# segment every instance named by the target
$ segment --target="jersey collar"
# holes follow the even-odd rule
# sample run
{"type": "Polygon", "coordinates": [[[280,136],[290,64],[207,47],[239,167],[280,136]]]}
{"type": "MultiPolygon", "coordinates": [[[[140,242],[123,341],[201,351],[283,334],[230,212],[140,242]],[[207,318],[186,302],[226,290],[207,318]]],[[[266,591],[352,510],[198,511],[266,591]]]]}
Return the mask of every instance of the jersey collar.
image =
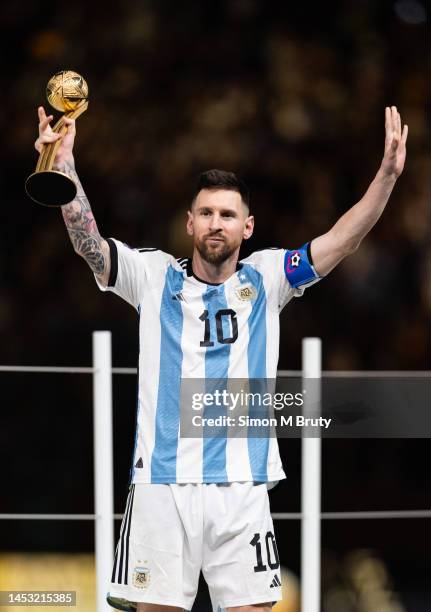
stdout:
{"type": "Polygon", "coordinates": [[[188,258],[187,261],[186,272],[188,277],[192,277],[194,278],[201,283],[208,285],[214,286],[218,286],[223,284],[230,280],[236,273],[237,272],[242,269],[243,265],[239,262],[237,262],[236,269],[234,275],[233,275],[224,281],[224,283],[212,283],[204,280],[198,277],[194,272],[192,266],[192,258],[188,258]]]}

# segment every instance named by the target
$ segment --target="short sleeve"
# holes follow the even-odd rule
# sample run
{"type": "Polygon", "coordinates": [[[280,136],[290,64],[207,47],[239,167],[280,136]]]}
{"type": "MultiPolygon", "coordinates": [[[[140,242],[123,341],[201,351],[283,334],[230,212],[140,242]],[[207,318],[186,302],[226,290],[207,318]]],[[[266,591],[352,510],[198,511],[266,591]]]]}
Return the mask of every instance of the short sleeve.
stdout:
{"type": "Polygon", "coordinates": [[[313,265],[310,249],[310,243],[308,243],[297,249],[283,249],[283,272],[280,280],[279,295],[279,303],[280,311],[288,302],[293,297],[301,297],[306,288],[318,282],[321,278],[317,273],[313,265]]]}
{"type": "Polygon", "coordinates": [[[302,296],[306,288],[319,281],[321,277],[317,273],[312,262],[309,243],[298,249],[293,250],[278,248],[271,248],[257,251],[242,262],[252,264],[262,275],[268,298],[275,308],[281,311],[292,298],[302,296]]]}
{"type": "Polygon", "coordinates": [[[97,284],[102,291],[110,291],[121,297],[127,302],[137,309],[143,298],[148,284],[149,277],[157,270],[161,270],[166,267],[167,262],[171,259],[171,256],[155,248],[149,249],[133,249],[121,242],[112,238],[107,239],[110,251],[111,266],[109,279],[106,288],[102,285],[96,276],[95,277],[97,284]]]}

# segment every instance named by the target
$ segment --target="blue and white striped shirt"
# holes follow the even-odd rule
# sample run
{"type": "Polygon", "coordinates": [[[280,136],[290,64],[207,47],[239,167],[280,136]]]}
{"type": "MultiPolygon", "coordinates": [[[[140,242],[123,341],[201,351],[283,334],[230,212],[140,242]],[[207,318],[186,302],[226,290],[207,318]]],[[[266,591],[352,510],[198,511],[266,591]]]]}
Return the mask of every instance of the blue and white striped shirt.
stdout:
{"type": "Polygon", "coordinates": [[[132,483],[220,483],[238,481],[273,482],[285,477],[280,459],[277,440],[273,437],[263,438],[198,437],[188,438],[179,436],[181,383],[182,379],[275,379],[279,352],[279,313],[292,297],[302,295],[305,288],[320,279],[312,265],[308,244],[298,250],[268,249],[258,251],[238,263],[236,272],[222,284],[212,285],[194,277],[190,259],[178,259],[157,249],[131,249],[119,241],[110,239],[111,273],[107,288],[129,302],[140,314],[139,340],[140,344],[137,427],[132,472],[132,483]]]}

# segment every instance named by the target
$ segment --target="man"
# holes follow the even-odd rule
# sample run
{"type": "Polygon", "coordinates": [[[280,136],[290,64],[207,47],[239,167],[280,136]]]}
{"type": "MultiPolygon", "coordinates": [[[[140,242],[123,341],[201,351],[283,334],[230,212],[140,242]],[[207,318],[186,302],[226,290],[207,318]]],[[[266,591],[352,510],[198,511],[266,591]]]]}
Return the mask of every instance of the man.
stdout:
{"type": "MultiPolygon", "coordinates": [[[[76,199],[61,209],[75,251],[87,261],[101,289],[113,291],[130,303],[140,314],[140,343],[138,413],[131,485],[115,558],[109,602],[119,609],[143,612],[163,612],[166,608],[191,610],[201,569],[208,584],[213,606],[245,612],[268,612],[273,602],[281,599],[279,561],[266,487],[284,477],[275,438],[232,438],[228,436],[187,438],[179,436],[181,382],[188,379],[223,380],[229,378],[260,379],[275,378],[278,360],[279,313],[292,297],[302,295],[304,289],[330,272],[343,258],[354,252],[381,215],[396,181],[404,167],[408,128],[402,124],[396,107],[386,108],[386,136],[383,162],[364,196],[327,232],[297,250],[266,249],[238,262],[240,244],[252,235],[254,223],[246,187],[233,173],[215,170],[201,174],[185,227],[194,242],[193,259],[178,259],[156,249],[133,250],[116,240],[102,238],[74,167],[73,150],[75,123],[67,119],[68,130],[58,150],[54,167],[69,174],[79,185],[76,199]]],[[[38,149],[62,136],[52,133],[51,120],[40,107],[38,149]]]]}

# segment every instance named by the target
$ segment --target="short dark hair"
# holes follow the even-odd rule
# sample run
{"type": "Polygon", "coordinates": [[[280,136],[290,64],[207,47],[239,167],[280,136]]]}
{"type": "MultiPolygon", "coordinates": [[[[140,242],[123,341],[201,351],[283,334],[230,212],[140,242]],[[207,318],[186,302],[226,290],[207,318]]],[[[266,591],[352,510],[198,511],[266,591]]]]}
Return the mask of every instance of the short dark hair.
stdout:
{"type": "Polygon", "coordinates": [[[243,202],[249,210],[250,208],[250,197],[248,188],[242,179],[238,177],[232,172],[216,169],[211,169],[200,174],[198,178],[193,198],[193,202],[195,201],[198,194],[202,189],[222,189],[234,191],[239,193],[243,202]]]}

